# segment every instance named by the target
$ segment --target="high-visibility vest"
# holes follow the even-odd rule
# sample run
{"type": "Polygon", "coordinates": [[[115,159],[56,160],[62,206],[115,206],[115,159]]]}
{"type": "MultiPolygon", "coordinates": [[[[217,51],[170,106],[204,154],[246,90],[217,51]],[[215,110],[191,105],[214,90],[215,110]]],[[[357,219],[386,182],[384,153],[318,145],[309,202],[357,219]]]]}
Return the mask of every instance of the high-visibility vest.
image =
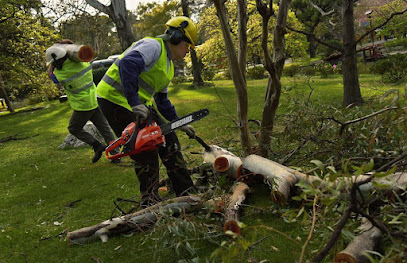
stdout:
{"type": "Polygon", "coordinates": [[[96,87],[93,81],[93,77],[92,70],[90,63],[84,62],[75,62],[67,58],[63,64],[62,69],[54,68],[54,74],[57,78],[60,83],[64,85],[65,91],[72,109],[79,111],[87,111],[92,110],[98,107],[98,104],[96,94],[96,87]]]}
{"type": "MultiPolygon", "coordinates": [[[[174,76],[174,69],[173,62],[167,58],[167,51],[164,42],[161,38],[153,38],[161,44],[161,53],[158,60],[150,70],[143,72],[139,75],[138,94],[141,101],[147,105],[152,105],[152,100],[155,93],[162,91],[166,88],[174,76]]],[[[131,108],[124,95],[119,73],[119,65],[120,59],[136,48],[135,42],[124,52],[119,57],[109,68],[100,82],[97,87],[97,94],[101,97],[130,110],[131,112],[131,108]]]]}

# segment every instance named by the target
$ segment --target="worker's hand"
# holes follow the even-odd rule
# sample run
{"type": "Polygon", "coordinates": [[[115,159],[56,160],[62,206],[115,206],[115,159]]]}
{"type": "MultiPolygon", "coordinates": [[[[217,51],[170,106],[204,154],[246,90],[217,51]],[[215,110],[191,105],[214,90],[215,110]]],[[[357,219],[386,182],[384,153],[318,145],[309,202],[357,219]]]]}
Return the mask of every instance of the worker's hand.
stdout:
{"type": "Polygon", "coordinates": [[[146,120],[148,116],[150,111],[149,110],[144,104],[138,104],[140,105],[133,106],[132,109],[133,113],[134,113],[139,116],[140,120],[141,121],[146,120]]]}
{"type": "Polygon", "coordinates": [[[189,137],[194,138],[195,136],[196,131],[195,130],[191,125],[186,125],[179,128],[179,129],[187,134],[189,137]]]}

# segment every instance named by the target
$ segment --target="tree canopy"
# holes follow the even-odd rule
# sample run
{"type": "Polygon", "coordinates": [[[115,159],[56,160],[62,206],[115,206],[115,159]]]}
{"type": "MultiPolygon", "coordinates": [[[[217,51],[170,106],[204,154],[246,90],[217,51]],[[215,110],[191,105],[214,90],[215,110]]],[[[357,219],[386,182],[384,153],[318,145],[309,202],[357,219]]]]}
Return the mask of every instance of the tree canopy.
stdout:
{"type": "Polygon", "coordinates": [[[50,84],[46,84],[47,80],[44,57],[45,49],[59,37],[41,12],[42,2],[38,0],[24,0],[8,1],[2,0],[0,6],[0,32],[2,32],[2,36],[0,40],[0,70],[3,76],[6,90],[12,98],[24,97],[29,94],[36,95],[40,97],[56,96],[58,93],[56,88],[50,84]]]}

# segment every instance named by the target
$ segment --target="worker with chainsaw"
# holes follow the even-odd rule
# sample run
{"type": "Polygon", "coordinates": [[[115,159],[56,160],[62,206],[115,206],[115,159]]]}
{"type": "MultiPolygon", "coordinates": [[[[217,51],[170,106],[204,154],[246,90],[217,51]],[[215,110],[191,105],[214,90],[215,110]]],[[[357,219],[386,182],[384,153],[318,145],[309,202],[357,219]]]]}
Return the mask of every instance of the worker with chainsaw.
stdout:
{"type": "MultiPolygon", "coordinates": [[[[92,121],[103,137],[106,143],[108,144],[115,139],[114,135],[106,119],[98,106],[96,91],[96,87],[93,81],[92,69],[90,63],[81,61],[77,56],[79,48],[83,46],[75,45],[69,38],[58,42],[46,50],[46,62],[49,67],[49,77],[58,85],[63,85],[64,89],[73,112],[70,119],[68,129],[70,133],[78,139],[92,146],[94,151],[94,155],[92,159],[92,163],[97,162],[101,157],[106,147],[106,145],[99,141],[83,129],[88,120],[92,121]]],[[[90,57],[93,58],[93,51],[90,46],[86,46],[91,50],[86,50],[87,53],[91,52],[90,57]]],[[[115,161],[116,163],[121,161],[115,161]]]]}
{"type": "MultiPolygon", "coordinates": [[[[112,65],[108,70],[97,88],[98,95],[102,98],[99,102],[101,109],[115,133],[119,137],[128,124],[140,118],[142,121],[151,118],[159,125],[165,124],[164,120],[159,116],[158,111],[168,122],[179,118],[175,109],[167,95],[168,86],[174,75],[173,61],[181,61],[189,52],[189,48],[193,48],[197,41],[197,27],[189,17],[179,16],[171,19],[166,24],[166,30],[163,35],[156,37],[147,37],[133,43],[112,65]],[[151,107],[153,100],[156,107],[151,107]]],[[[180,150],[180,143],[174,131],[165,136],[165,147],[159,147],[158,149],[130,156],[135,162],[135,171],[140,183],[141,205],[148,206],[161,200],[157,195],[157,185],[159,181],[159,156],[165,166],[174,191],[177,196],[187,195],[193,184],[180,150]]],[[[195,130],[190,124],[179,128],[191,137],[195,137],[195,130]]]]}

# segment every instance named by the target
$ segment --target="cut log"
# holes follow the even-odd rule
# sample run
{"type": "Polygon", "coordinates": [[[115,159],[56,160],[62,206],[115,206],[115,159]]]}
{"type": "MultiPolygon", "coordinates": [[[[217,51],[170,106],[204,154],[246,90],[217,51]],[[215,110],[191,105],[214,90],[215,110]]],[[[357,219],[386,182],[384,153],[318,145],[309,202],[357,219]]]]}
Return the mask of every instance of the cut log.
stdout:
{"type": "Polygon", "coordinates": [[[204,162],[209,163],[213,165],[216,171],[221,172],[227,172],[230,177],[235,180],[239,178],[241,173],[242,160],[238,157],[232,153],[216,145],[210,145],[210,151],[204,151],[203,156],[204,162]]]}
{"type": "Polygon", "coordinates": [[[216,158],[213,165],[216,171],[221,172],[227,172],[230,178],[236,180],[240,178],[242,171],[241,173],[242,165],[242,161],[239,157],[235,156],[227,155],[221,155],[216,158]]]}
{"type": "Polygon", "coordinates": [[[99,239],[103,242],[107,242],[108,238],[115,235],[130,233],[149,227],[156,222],[159,216],[159,213],[164,213],[173,215],[182,211],[191,209],[202,202],[201,197],[197,196],[186,196],[182,197],[179,197],[162,202],[134,213],[107,220],[94,226],[87,227],[71,232],[67,233],[67,239],[69,243],[76,244],[85,243],[99,239]]]}
{"type": "Polygon", "coordinates": [[[368,258],[364,255],[374,250],[378,243],[382,235],[382,233],[378,228],[373,226],[367,219],[363,218],[360,228],[363,232],[359,236],[355,237],[353,241],[342,251],[335,256],[334,262],[340,263],[341,262],[354,263],[358,263],[369,262],[368,258]]]}
{"type": "Polygon", "coordinates": [[[236,234],[240,234],[240,228],[238,224],[239,220],[239,212],[241,205],[246,198],[246,195],[249,191],[249,186],[242,182],[240,182],[234,186],[233,194],[230,198],[230,200],[226,210],[225,216],[225,220],[224,229],[225,232],[229,230],[236,234]]]}
{"type": "Polygon", "coordinates": [[[290,188],[296,184],[300,179],[304,179],[308,178],[307,175],[301,173],[295,170],[280,164],[257,155],[250,155],[244,159],[243,163],[242,168],[256,174],[263,176],[266,181],[272,186],[271,194],[271,198],[273,202],[280,204],[286,202],[290,195],[290,188]]]}

